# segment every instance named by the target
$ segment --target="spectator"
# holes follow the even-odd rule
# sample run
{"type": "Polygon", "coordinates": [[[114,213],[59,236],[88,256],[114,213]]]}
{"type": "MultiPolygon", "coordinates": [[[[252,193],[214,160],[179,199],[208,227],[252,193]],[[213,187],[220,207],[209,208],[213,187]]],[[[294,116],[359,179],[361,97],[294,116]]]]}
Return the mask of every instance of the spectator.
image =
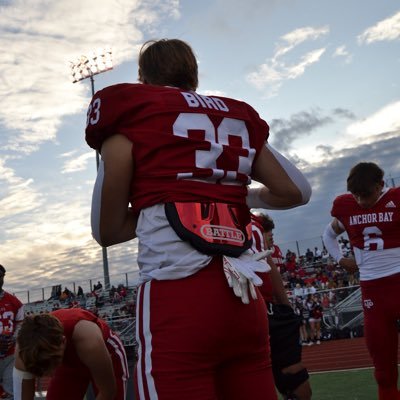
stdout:
{"type": "Polygon", "coordinates": [[[295,300],[294,309],[295,314],[299,316],[300,322],[300,328],[299,328],[301,344],[304,346],[309,344],[310,342],[311,344],[310,337],[307,330],[308,320],[305,315],[308,315],[304,311],[303,299],[299,297],[298,296],[295,300]]]}
{"type": "Polygon", "coordinates": [[[305,254],[307,263],[312,263],[314,260],[314,254],[308,247],[307,250],[305,254]]]}
{"type": "Polygon", "coordinates": [[[322,254],[321,250],[318,249],[318,247],[315,247],[314,250],[314,257],[313,261],[316,262],[320,260],[321,260],[322,256],[322,254]]]}
{"type": "Polygon", "coordinates": [[[317,296],[311,296],[311,305],[308,306],[310,313],[309,323],[310,327],[310,334],[311,340],[318,345],[320,344],[321,334],[321,324],[323,309],[319,300],[317,296]]]}
{"type": "Polygon", "coordinates": [[[294,296],[299,298],[303,298],[305,294],[304,288],[302,287],[300,283],[297,283],[293,291],[293,294],[294,296]]]}
{"type": "Polygon", "coordinates": [[[304,289],[304,293],[306,296],[310,294],[314,295],[315,294],[317,290],[311,282],[307,282],[306,285],[306,287],[304,289]]]}
{"type": "Polygon", "coordinates": [[[102,290],[103,286],[101,282],[99,280],[98,283],[94,285],[93,290],[96,292],[98,292],[102,290]]]}
{"type": "Polygon", "coordinates": [[[126,298],[127,294],[127,290],[126,288],[123,284],[119,284],[121,285],[118,285],[118,289],[117,289],[119,294],[121,297],[122,298],[126,298]]]}
{"type": "Polygon", "coordinates": [[[78,286],[77,297],[81,298],[85,297],[84,296],[83,288],[80,286],[78,286]]]}
{"type": "Polygon", "coordinates": [[[0,307],[1,311],[0,316],[0,375],[1,383],[7,399],[12,399],[13,395],[12,372],[13,372],[15,345],[15,340],[22,321],[24,316],[23,305],[19,299],[13,295],[3,290],[4,280],[6,270],[4,266],[0,264],[0,307]]]}
{"type": "Polygon", "coordinates": [[[325,309],[329,308],[331,306],[329,296],[327,292],[325,292],[322,294],[321,305],[322,306],[324,310],[325,309]]]}
{"type": "Polygon", "coordinates": [[[109,295],[111,299],[112,298],[114,297],[114,294],[117,290],[113,284],[109,291],[109,295]]]}

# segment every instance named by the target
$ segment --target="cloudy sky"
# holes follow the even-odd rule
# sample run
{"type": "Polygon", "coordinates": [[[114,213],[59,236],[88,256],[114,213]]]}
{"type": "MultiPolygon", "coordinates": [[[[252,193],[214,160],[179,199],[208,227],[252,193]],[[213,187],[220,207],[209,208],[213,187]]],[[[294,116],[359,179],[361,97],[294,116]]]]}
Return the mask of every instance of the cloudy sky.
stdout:
{"type": "MultiPolygon", "coordinates": [[[[313,196],[309,205],[290,211],[270,212],[276,223],[275,241],[283,247],[295,249],[295,241],[300,240],[300,249],[318,244],[318,239],[329,220],[330,205],[335,196],[345,191],[345,180],[350,167],[361,160],[376,161],[386,170],[386,178],[400,185],[400,81],[400,3],[395,0],[336,0],[247,0],[121,0],[114,2],[103,0],[0,0],[0,122],[0,263],[7,268],[6,289],[13,292],[53,285],[102,279],[103,272],[101,248],[92,240],[89,219],[91,194],[96,172],[95,155],[84,141],[85,112],[91,96],[89,80],[73,84],[70,75],[70,62],[100,47],[113,49],[114,70],[95,76],[95,90],[117,83],[137,81],[137,51],[145,40],[157,38],[180,38],[192,44],[199,61],[200,79],[199,92],[239,98],[254,106],[271,127],[270,142],[290,159],[297,162],[313,185],[313,196]]],[[[136,241],[108,248],[109,272],[112,276],[136,270],[136,241]]]]}

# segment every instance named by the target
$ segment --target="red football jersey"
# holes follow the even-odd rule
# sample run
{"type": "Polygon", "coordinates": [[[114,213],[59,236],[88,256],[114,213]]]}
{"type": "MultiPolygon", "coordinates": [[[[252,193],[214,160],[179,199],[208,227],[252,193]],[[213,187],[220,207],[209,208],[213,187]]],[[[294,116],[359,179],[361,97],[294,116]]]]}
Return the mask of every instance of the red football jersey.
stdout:
{"type": "Polygon", "coordinates": [[[345,194],[337,197],[334,201],[331,213],[332,216],[337,218],[344,226],[349,237],[350,242],[352,246],[364,250],[380,250],[400,247],[400,188],[390,188],[382,196],[372,208],[363,208],[359,206],[354,198],[352,194],[345,194]]]}
{"type": "MultiPolygon", "coordinates": [[[[265,250],[264,240],[263,233],[264,231],[262,226],[258,220],[256,216],[252,215],[251,217],[252,223],[253,242],[252,249],[256,252],[260,252],[265,250]]],[[[258,276],[263,280],[263,284],[260,286],[258,288],[262,296],[266,302],[273,302],[273,290],[271,277],[269,272],[265,273],[257,273],[258,276]]]]}
{"type": "Polygon", "coordinates": [[[110,329],[104,320],[99,318],[90,312],[79,308],[74,308],[72,309],[61,309],[50,312],[62,323],[64,330],[64,334],[66,338],[66,346],[63,361],[66,365],[76,366],[81,363],[76,351],[74,344],[72,342],[72,336],[76,324],[82,320],[93,322],[101,329],[105,343],[110,335],[110,329]]]}
{"type": "Polygon", "coordinates": [[[273,247],[273,252],[271,255],[272,259],[274,263],[279,269],[284,265],[283,260],[283,256],[279,246],[278,246],[274,244],[272,247],[273,247]]]}
{"type": "MultiPolygon", "coordinates": [[[[7,292],[3,291],[3,294],[0,300],[0,335],[14,335],[16,324],[21,322],[24,317],[23,304],[18,298],[11,294],[7,292]]],[[[0,358],[7,356],[14,353],[14,346],[8,350],[6,354],[0,354],[0,358]]]]}
{"type": "Polygon", "coordinates": [[[246,103],[229,98],[199,95],[195,92],[168,87],[143,84],[118,84],[104,89],[96,93],[89,105],[86,132],[86,141],[94,149],[101,150],[102,143],[110,136],[116,134],[124,134],[133,144],[133,155],[135,168],[130,201],[136,211],[160,203],[175,201],[219,201],[229,203],[244,203],[250,178],[253,162],[268,137],[269,128],[266,122],[260,118],[256,111],[246,103]]]}

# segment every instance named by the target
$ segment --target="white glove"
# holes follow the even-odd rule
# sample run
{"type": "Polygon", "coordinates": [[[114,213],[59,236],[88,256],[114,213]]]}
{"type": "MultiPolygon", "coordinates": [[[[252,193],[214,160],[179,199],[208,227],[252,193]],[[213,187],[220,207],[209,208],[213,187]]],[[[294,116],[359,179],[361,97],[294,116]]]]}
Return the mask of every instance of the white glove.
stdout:
{"type": "Polygon", "coordinates": [[[238,258],[223,256],[223,267],[226,278],[229,285],[233,290],[235,295],[240,298],[244,304],[249,304],[250,301],[248,293],[250,292],[251,296],[254,300],[257,299],[257,293],[254,286],[261,286],[263,283],[262,279],[255,272],[267,272],[271,270],[268,264],[264,259],[273,252],[270,249],[259,253],[252,253],[248,251],[243,254],[238,258]]]}

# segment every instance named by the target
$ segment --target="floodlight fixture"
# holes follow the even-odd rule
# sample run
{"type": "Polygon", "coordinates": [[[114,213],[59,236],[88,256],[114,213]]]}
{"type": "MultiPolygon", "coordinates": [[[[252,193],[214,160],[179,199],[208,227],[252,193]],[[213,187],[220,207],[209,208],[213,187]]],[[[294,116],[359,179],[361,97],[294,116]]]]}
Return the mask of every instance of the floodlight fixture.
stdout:
{"type": "Polygon", "coordinates": [[[87,78],[92,78],[93,76],[112,69],[113,67],[112,56],[112,52],[111,48],[105,49],[98,48],[87,55],[82,55],[74,62],[70,62],[72,82],[74,83],[78,82],[87,78]]]}

